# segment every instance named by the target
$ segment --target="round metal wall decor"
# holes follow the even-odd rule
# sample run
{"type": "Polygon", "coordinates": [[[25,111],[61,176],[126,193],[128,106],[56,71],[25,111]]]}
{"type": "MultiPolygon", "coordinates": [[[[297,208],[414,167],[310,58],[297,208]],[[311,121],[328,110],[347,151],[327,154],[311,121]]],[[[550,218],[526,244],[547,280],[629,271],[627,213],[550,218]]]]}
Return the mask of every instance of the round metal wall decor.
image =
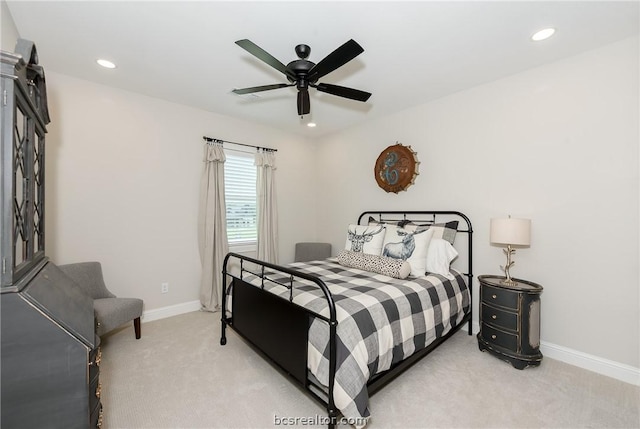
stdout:
{"type": "Polygon", "coordinates": [[[409,186],[413,184],[418,173],[418,166],[417,153],[412,150],[410,146],[404,146],[397,142],[395,145],[390,146],[383,150],[377,159],[374,169],[375,178],[379,186],[387,192],[397,193],[401,191],[405,191],[409,186]]]}

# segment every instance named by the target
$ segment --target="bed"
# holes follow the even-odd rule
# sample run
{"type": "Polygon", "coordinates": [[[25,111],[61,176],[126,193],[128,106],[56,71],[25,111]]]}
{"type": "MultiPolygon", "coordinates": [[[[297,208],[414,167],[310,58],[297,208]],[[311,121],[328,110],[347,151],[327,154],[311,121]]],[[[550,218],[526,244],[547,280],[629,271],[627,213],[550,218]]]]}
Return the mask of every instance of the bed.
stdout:
{"type": "MultiPolygon", "coordinates": [[[[311,396],[327,409],[326,423],[330,429],[343,422],[359,427],[366,425],[370,416],[368,405],[369,397],[434,349],[466,324],[471,336],[472,227],[469,217],[457,211],[369,211],[361,214],[357,223],[347,228],[347,246],[352,243],[356,253],[346,249],[334,257],[321,261],[301,262],[280,266],[233,253],[226,255],[223,269],[224,285],[223,290],[221,346],[227,344],[226,327],[231,328],[287,374],[311,396]],[[440,232],[441,239],[453,243],[458,256],[446,273],[441,270],[425,273],[423,266],[405,278],[378,267],[378,261],[386,261],[410,245],[419,249],[424,236],[432,236],[440,232]],[[398,244],[389,243],[379,250],[384,256],[366,258],[377,262],[373,265],[360,266],[362,252],[379,240],[371,240],[369,235],[380,232],[381,227],[388,234],[393,229],[401,236],[398,244]]],[[[402,269],[408,269],[408,264],[401,260],[402,269]]]]}

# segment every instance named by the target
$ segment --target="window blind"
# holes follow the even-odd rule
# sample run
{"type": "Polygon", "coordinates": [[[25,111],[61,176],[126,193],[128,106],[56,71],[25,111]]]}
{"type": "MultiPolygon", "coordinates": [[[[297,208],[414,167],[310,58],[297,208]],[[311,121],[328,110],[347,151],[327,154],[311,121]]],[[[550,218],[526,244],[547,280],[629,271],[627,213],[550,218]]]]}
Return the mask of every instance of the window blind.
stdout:
{"type": "Polygon", "coordinates": [[[225,191],[228,244],[248,244],[257,242],[257,222],[256,171],[253,154],[225,151],[226,160],[224,164],[225,184],[225,191]]]}

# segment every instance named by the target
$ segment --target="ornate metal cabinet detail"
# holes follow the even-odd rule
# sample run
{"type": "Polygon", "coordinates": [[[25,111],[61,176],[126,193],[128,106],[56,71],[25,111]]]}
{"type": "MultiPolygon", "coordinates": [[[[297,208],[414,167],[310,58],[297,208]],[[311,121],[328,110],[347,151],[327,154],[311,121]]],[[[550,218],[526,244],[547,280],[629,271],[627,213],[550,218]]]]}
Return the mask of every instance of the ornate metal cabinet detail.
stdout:
{"type": "Polygon", "coordinates": [[[46,101],[46,92],[43,68],[37,64],[37,53],[33,43],[20,39],[16,47],[17,54],[2,52],[1,68],[2,78],[1,90],[2,94],[2,150],[1,154],[2,176],[2,197],[0,201],[2,209],[2,235],[0,253],[2,258],[1,287],[13,284],[44,257],[44,148],[46,128],[49,118],[46,101]]]}
{"type": "Polygon", "coordinates": [[[16,53],[1,52],[1,189],[0,207],[2,214],[1,220],[0,257],[2,264],[0,272],[0,370],[2,377],[0,396],[0,426],[4,428],[33,427],[80,428],[97,427],[101,419],[99,372],[99,339],[95,334],[93,301],[53,263],[45,256],[44,199],[44,159],[46,126],[49,122],[44,71],[39,65],[35,44],[20,38],[16,46],[16,53]]]}

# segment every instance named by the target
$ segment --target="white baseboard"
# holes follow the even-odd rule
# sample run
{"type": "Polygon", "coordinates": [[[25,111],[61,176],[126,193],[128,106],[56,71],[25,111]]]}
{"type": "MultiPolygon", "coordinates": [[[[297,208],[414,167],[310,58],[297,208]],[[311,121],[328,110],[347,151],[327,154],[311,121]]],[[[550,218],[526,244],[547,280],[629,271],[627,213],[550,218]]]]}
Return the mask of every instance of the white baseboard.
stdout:
{"type": "MultiPolygon", "coordinates": [[[[633,367],[629,365],[623,364],[596,356],[544,341],[541,341],[540,349],[543,355],[550,358],[591,371],[631,384],[640,386],[640,368],[633,367]]],[[[473,331],[476,335],[479,331],[479,326],[478,322],[473,322],[473,331]]]]}
{"type": "Polygon", "coordinates": [[[195,311],[199,311],[202,307],[200,301],[192,301],[164,307],[163,307],[146,311],[144,311],[141,320],[143,322],[149,322],[174,316],[195,311]]]}
{"type": "Polygon", "coordinates": [[[561,346],[543,341],[541,341],[540,349],[544,356],[554,359],[585,369],[628,383],[640,386],[640,369],[596,356],[588,354],[561,346]]]}

